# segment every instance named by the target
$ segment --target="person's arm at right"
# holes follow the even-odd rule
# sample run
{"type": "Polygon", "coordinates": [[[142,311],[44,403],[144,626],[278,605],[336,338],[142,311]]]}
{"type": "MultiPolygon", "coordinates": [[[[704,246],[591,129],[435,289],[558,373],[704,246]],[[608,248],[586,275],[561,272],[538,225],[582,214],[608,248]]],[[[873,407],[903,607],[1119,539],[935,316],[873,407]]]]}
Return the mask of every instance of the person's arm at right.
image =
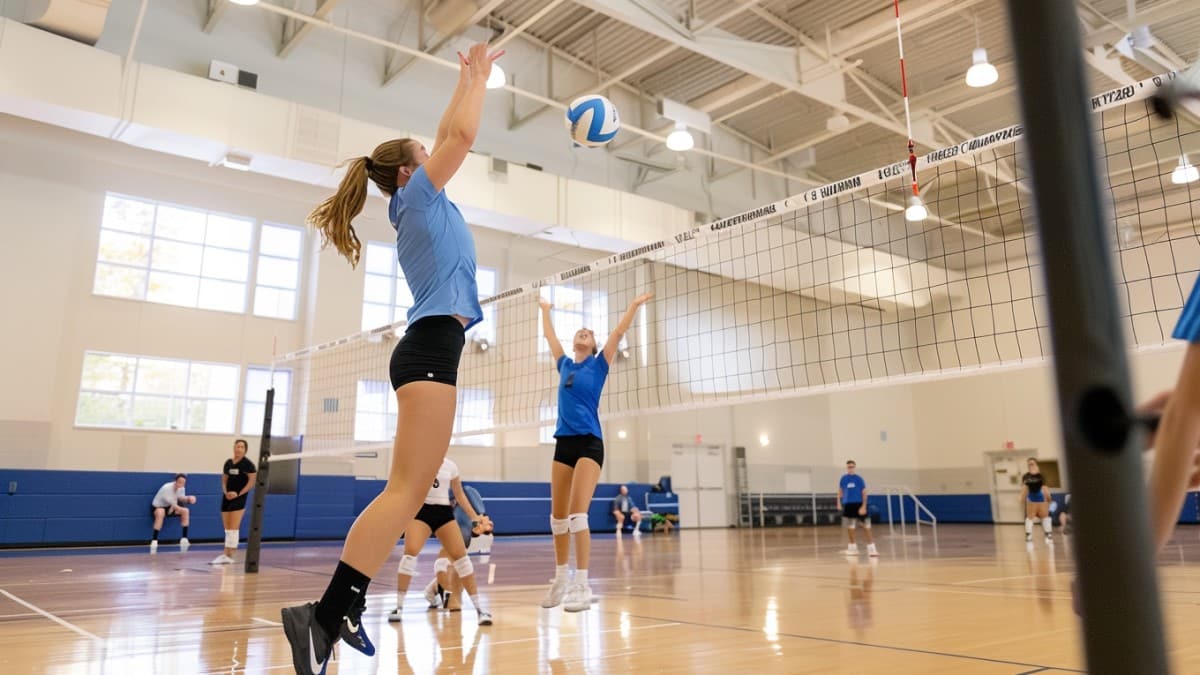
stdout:
{"type": "Polygon", "coordinates": [[[1200,342],[1188,346],[1179,374],[1176,389],[1167,402],[1154,440],[1156,451],[1150,478],[1150,509],[1156,550],[1161,550],[1170,538],[1178,518],[1187,490],[1195,478],[1196,447],[1200,440],[1200,342]]]}

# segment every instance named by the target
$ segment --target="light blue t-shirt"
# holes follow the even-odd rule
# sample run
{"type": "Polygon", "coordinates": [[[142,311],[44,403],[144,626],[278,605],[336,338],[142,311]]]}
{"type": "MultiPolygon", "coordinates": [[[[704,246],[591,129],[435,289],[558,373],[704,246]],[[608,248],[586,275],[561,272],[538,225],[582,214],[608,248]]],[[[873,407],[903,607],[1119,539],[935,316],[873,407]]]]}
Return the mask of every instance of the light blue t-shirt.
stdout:
{"type": "Polygon", "coordinates": [[[472,235],[460,211],[446,196],[444,191],[436,191],[427,176],[424,167],[418,167],[406,185],[393,194],[389,207],[389,218],[397,232],[396,245],[398,260],[415,301],[407,315],[409,326],[424,317],[458,315],[469,319],[468,329],[482,320],[483,314],[479,301],[476,280],[476,251],[472,235]]]}
{"type": "Polygon", "coordinates": [[[865,488],[865,483],[859,474],[846,474],[840,479],[839,486],[842,492],[842,504],[859,504],[863,503],[863,491],[865,488]]]}
{"type": "Polygon", "coordinates": [[[584,435],[590,434],[602,439],[602,435],[598,414],[601,393],[609,371],[609,365],[602,354],[590,356],[577,364],[569,355],[562,355],[557,364],[560,380],[558,398],[558,421],[554,437],[584,435]]]}
{"type": "Polygon", "coordinates": [[[1200,278],[1198,278],[1182,311],[1172,335],[1175,339],[1181,339],[1190,342],[1200,342],[1200,278]]]}

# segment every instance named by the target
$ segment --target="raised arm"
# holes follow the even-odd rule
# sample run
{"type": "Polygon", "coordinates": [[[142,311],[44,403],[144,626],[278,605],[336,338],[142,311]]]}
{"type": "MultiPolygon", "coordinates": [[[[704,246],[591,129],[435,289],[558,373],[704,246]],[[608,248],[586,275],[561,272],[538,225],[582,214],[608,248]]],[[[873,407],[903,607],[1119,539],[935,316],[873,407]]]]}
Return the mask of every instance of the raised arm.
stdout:
{"type": "Polygon", "coordinates": [[[604,353],[605,360],[609,365],[613,363],[619,343],[632,324],[638,309],[654,296],[651,292],[637,297],[629,306],[616,327],[612,332],[605,344],[604,353]]]}
{"type": "Polygon", "coordinates": [[[434,153],[441,146],[449,133],[454,114],[469,88],[471,81],[471,74],[467,57],[458,51],[460,67],[459,78],[450,102],[444,112],[439,124],[433,148],[434,153]]]}
{"type": "Polygon", "coordinates": [[[552,319],[551,312],[553,306],[547,299],[539,297],[539,304],[541,311],[541,318],[544,336],[548,344],[556,365],[560,359],[565,355],[564,350],[556,334],[552,319]]]}
{"type": "Polygon", "coordinates": [[[1156,550],[1160,550],[1170,538],[1177,522],[1186,492],[1195,482],[1196,445],[1200,442],[1200,342],[1188,346],[1179,374],[1176,389],[1169,397],[1155,436],[1156,454],[1152,465],[1149,491],[1151,512],[1156,550]]]}
{"type": "Polygon", "coordinates": [[[478,132],[486,90],[486,82],[491,71],[492,63],[504,53],[488,54],[486,42],[472,46],[469,57],[469,79],[462,95],[453,109],[446,112],[450,119],[445,137],[441,143],[436,145],[433,153],[424,164],[426,175],[435,190],[440,192],[454,175],[465,159],[471,148],[478,132]]]}
{"type": "Polygon", "coordinates": [[[455,478],[451,480],[451,487],[458,505],[466,513],[473,524],[480,521],[480,516],[475,510],[466,495],[462,485],[461,478],[455,478]]]}

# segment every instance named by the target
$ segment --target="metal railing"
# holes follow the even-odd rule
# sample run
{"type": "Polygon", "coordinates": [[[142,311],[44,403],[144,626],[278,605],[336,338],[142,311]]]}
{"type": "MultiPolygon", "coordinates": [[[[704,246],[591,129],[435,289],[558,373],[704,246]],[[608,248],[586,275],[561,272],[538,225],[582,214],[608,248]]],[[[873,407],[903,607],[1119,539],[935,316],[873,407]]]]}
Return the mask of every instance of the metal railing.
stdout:
{"type": "Polygon", "coordinates": [[[896,519],[893,508],[893,497],[896,498],[898,517],[901,529],[901,536],[907,536],[907,518],[905,506],[905,499],[911,499],[913,503],[913,522],[915,529],[915,537],[920,537],[920,526],[925,523],[932,528],[936,537],[937,518],[907,486],[885,486],[881,488],[887,502],[887,519],[889,527],[889,533],[894,533],[894,524],[896,519]],[[923,514],[927,519],[922,520],[923,514]]]}

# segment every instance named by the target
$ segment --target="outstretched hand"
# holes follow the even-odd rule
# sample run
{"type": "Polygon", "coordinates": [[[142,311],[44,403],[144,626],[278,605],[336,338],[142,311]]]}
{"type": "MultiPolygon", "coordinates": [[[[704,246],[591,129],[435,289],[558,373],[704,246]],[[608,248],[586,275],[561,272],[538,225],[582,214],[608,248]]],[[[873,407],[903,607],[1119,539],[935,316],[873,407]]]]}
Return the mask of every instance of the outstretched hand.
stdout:
{"type": "MultiPolygon", "coordinates": [[[[504,50],[489,53],[487,43],[477,43],[470,48],[466,61],[466,65],[469,69],[472,78],[481,78],[485,83],[490,75],[493,63],[505,54],[504,50]]],[[[460,63],[463,61],[460,53],[460,63]]]]}
{"type": "Polygon", "coordinates": [[[547,299],[543,297],[539,296],[538,300],[540,308],[544,310],[549,310],[553,308],[552,303],[547,299]]]}

